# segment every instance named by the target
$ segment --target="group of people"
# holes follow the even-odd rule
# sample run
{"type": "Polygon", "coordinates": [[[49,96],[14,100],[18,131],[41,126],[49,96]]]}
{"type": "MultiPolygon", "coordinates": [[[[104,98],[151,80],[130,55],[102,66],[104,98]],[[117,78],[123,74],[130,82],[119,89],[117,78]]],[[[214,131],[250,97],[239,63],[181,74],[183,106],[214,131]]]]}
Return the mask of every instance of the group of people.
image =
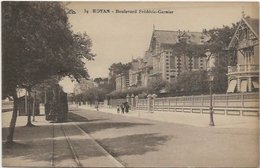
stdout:
{"type": "Polygon", "coordinates": [[[120,110],[122,114],[130,112],[129,111],[130,105],[129,107],[128,102],[125,102],[120,105],[117,105],[117,113],[120,113],[120,110]]]}

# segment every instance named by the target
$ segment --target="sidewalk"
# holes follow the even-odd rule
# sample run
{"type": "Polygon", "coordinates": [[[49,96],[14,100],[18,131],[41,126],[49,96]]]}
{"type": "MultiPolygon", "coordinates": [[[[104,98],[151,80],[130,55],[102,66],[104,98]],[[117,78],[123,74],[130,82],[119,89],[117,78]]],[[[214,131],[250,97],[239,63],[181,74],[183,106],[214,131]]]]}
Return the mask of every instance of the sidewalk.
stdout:
{"type": "Polygon", "coordinates": [[[97,143],[93,138],[83,131],[77,126],[78,123],[71,122],[61,123],[51,123],[45,120],[45,116],[35,116],[36,122],[31,122],[37,127],[25,127],[27,120],[27,116],[18,116],[17,119],[13,146],[8,148],[4,144],[9,131],[8,129],[11,118],[11,112],[2,113],[2,138],[3,146],[2,166],[5,167],[53,167],[79,167],[75,161],[74,151],[82,167],[93,167],[97,166],[104,167],[122,167],[116,160],[101,147],[97,143]]]}
{"type": "MultiPolygon", "coordinates": [[[[209,127],[209,114],[184,113],[182,112],[171,112],[161,111],[149,112],[142,110],[137,110],[131,111],[128,113],[122,114],[118,114],[116,108],[99,108],[99,111],[118,115],[123,115],[123,116],[139,118],[153,120],[157,121],[174,123],[178,124],[189,125],[199,127],[209,127]]],[[[248,116],[227,116],[214,114],[214,119],[215,127],[218,128],[237,128],[258,129],[259,122],[258,117],[248,116]]],[[[78,106],[78,108],[92,110],[96,110],[93,105],[92,107],[88,106],[78,106]]]]}
{"type": "Polygon", "coordinates": [[[14,167],[19,166],[26,167],[37,166],[46,167],[50,167],[50,161],[52,154],[52,145],[50,145],[52,142],[52,125],[45,120],[45,116],[37,116],[36,119],[37,122],[32,122],[37,127],[25,127],[27,120],[27,116],[18,116],[17,119],[14,137],[15,142],[11,148],[7,148],[5,145],[6,139],[9,131],[8,129],[11,118],[12,112],[6,112],[2,114],[2,140],[3,144],[2,149],[3,153],[2,160],[2,166],[4,167],[9,166],[14,167]]]}

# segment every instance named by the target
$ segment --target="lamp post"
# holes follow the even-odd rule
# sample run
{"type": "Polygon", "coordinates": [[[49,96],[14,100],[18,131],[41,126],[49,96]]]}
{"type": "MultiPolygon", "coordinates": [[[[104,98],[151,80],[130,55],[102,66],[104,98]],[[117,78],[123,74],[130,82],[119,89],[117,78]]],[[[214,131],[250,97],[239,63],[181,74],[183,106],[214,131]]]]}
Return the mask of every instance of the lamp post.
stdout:
{"type": "Polygon", "coordinates": [[[213,116],[214,110],[213,112],[212,97],[212,85],[214,78],[214,76],[212,72],[212,68],[215,67],[215,58],[213,54],[211,53],[209,49],[208,49],[205,54],[207,57],[207,62],[206,66],[208,78],[209,83],[210,97],[210,104],[209,108],[210,112],[210,121],[209,126],[215,126],[213,116]]]}

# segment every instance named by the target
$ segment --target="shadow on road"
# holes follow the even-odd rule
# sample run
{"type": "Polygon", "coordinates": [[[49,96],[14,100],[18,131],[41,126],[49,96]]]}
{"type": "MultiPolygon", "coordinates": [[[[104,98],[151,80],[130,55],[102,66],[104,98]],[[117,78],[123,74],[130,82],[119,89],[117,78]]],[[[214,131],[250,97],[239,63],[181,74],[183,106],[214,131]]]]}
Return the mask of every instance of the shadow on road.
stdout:
{"type": "Polygon", "coordinates": [[[89,133],[93,133],[99,131],[101,131],[107,129],[119,129],[131,127],[138,126],[151,125],[153,124],[140,123],[124,122],[100,122],[98,123],[89,123],[79,124],[80,127],[85,131],[89,133]]]}
{"type": "Polygon", "coordinates": [[[70,113],[72,112],[68,113],[68,118],[67,122],[89,122],[102,121],[107,119],[88,119],[79,115],[78,115],[74,113],[70,113]]]}
{"type": "MultiPolygon", "coordinates": [[[[22,161],[31,162],[29,161],[36,162],[43,162],[50,163],[52,155],[52,151],[51,141],[49,140],[43,139],[45,140],[31,141],[16,142],[11,146],[13,147],[6,147],[6,144],[3,143],[3,166],[18,166],[27,167],[25,163],[21,162],[22,161]],[[7,161],[9,158],[13,158],[11,159],[17,158],[20,163],[16,163],[7,161]]],[[[78,140],[77,141],[74,147],[75,148],[80,159],[87,159],[90,157],[97,157],[104,156],[104,153],[101,151],[96,149],[91,140],[78,140]],[[81,148],[85,148],[82,151],[81,148]]],[[[65,161],[68,159],[72,159],[72,156],[69,148],[67,143],[65,139],[58,139],[60,140],[55,140],[55,148],[54,152],[55,158],[55,164],[59,164],[60,162],[65,161]]]]}
{"type": "Polygon", "coordinates": [[[68,122],[85,122],[77,124],[85,131],[89,133],[93,133],[99,131],[105,130],[106,129],[110,129],[114,128],[115,129],[119,129],[124,128],[138,126],[151,125],[153,124],[143,123],[127,122],[123,122],[115,121],[107,119],[102,118],[100,119],[88,119],[79,115],[73,113],[69,113],[68,118],[68,122]]]}
{"type": "Polygon", "coordinates": [[[157,146],[162,145],[167,141],[169,140],[173,137],[167,136],[161,136],[157,134],[153,133],[151,134],[142,134],[130,135],[114,138],[110,138],[99,140],[98,141],[101,145],[109,151],[114,157],[125,155],[141,155],[147,153],[145,152],[157,151],[159,151],[158,150],[157,146]]]}

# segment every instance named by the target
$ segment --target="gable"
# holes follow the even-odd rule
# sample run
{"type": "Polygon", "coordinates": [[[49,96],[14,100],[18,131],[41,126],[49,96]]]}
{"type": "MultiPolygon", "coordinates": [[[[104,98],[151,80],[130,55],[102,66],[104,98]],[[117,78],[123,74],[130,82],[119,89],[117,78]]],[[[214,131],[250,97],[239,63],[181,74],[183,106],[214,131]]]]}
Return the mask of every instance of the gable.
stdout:
{"type": "Polygon", "coordinates": [[[259,19],[246,18],[242,18],[236,30],[228,47],[229,49],[232,48],[237,48],[240,42],[244,40],[250,41],[250,44],[255,45],[253,44],[258,43],[259,39],[259,19]]]}

